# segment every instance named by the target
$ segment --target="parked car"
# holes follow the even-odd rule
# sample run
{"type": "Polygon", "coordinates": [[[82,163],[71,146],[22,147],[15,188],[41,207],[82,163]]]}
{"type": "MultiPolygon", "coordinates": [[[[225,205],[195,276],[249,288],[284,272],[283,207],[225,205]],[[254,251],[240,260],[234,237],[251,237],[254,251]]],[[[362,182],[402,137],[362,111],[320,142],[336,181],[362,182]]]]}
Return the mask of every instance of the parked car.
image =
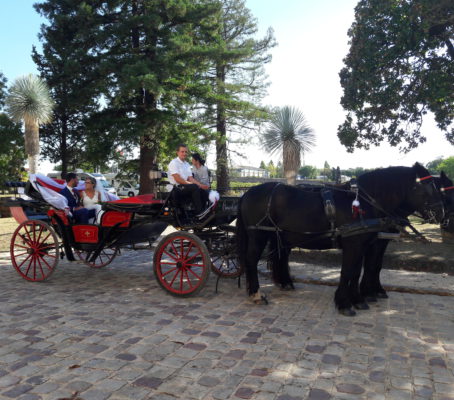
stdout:
{"type": "Polygon", "coordinates": [[[121,181],[119,185],[118,187],[117,185],[117,192],[118,196],[126,196],[130,197],[138,195],[139,191],[139,184],[135,185],[131,182],[127,181],[121,181]]]}

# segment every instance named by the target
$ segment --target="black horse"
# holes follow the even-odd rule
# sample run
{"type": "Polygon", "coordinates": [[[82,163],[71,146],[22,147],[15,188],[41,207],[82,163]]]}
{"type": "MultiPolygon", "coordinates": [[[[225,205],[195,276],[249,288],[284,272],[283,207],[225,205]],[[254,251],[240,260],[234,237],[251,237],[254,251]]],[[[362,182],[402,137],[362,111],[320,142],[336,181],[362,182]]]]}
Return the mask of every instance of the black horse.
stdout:
{"type": "MultiPolygon", "coordinates": [[[[387,294],[380,281],[380,273],[382,269],[383,258],[390,240],[382,239],[377,239],[371,244],[366,253],[364,260],[364,271],[360,286],[360,293],[367,301],[372,302],[379,298],[388,298],[387,294]]],[[[454,231],[454,189],[453,182],[448,178],[444,172],[441,172],[440,177],[432,177],[437,188],[441,193],[445,212],[441,222],[442,227],[450,232],[454,231]]],[[[381,206],[373,210],[374,215],[379,216],[385,215],[382,210],[386,210],[386,195],[384,198],[380,187],[374,186],[373,181],[367,173],[358,178],[358,186],[361,190],[374,198],[381,206]]],[[[406,218],[416,210],[402,208],[393,211],[389,211],[400,217],[406,218]]]]}
{"type": "Polygon", "coordinates": [[[335,302],[340,312],[346,315],[355,315],[353,307],[367,310],[368,306],[359,290],[359,280],[363,260],[369,247],[376,241],[378,232],[392,229],[403,222],[393,214],[398,210],[418,211],[427,219],[441,220],[444,212],[441,196],[435,185],[434,180],[426,169],[418,163],[411,167],[393,167],[377,170],[368,174],[368,178],[379,191],[381,198],[380,206],[372,198],[359,192],[361,208],[352,211],[352,203],[356,198],[356,193],[347,185],[318,188],[297,187],[276,183],[266,183],[253,187],[246,192],[239,203],[237,225],[237,241],[239,260],[246,274],[247,291],[256,303],[267,301],[259,292],[257,264],[266,245],[271,249],[270,257],[273,280],[284,289],[293,289],[293,284],[289,272],[288,259],[291,247],[300,247],[308,249],[327,249],[339,246],[343,251],[340,282],[335,294],[335,302]],[[387,218],[377,218],[376,207],[381,207],[387,218]]]}

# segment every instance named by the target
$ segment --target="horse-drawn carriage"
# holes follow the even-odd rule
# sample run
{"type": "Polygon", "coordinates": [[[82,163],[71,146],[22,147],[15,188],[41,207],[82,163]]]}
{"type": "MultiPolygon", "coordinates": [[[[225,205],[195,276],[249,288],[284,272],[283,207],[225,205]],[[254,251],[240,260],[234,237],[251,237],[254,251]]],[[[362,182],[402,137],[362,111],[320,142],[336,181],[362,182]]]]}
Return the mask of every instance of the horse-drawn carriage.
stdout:
{"type": "Polygon", "coordinates": [[[33,200],[25,202],[27,206],[37,209],[44,207],[50,222],[32,218],[22,222],[14,233],[11,243],[11,257],[14,266],[21,276],[32,281],[43,281],[55,270],[59,259],[65,255],[71,261],[77,258],[92,268],[105,267],[123,249],[151,248],[159,236],[163,237],[155,247],[153,265],[155,276],[159,284],[170,293],[177,296],[188,296],[198,292],[207,280],[210,269],[220,276],[237,277],[245,270],[248,292],[254,301],[261,302],[257,272],[257,265],[267,246],[268,264],[272,271],[273,280],[283,288],[294,288],[288,269],[288,257],[292,247],[315,249],[342,248],[343,254],[339,286],[335,295],[335,303],[343,315],[355,315],[353,308],[368,309],[367,302],[387,297],[380,280],[383,256],[390,237],[406,226],[412,227],[407,218],[410,214],[419,213],[425,220],[448,225],[454,220],[454,185],[443,173],[439,178],[432,176],[422,165],[416,164],[412,167],[391,167],[374,171],[359,177],[356,191],[350,184],[341,186],[297,187],[273,183],[267,183],[251,188],[242,198],[223,196],[212,206],[209,215],[201,222],[192,220],[190,209],[178,200],[176,189],[161,198],[150,195],[141,195],[122,200],[105,202],[104,211],[98,224],[75,224],[63,210],[51,207],[42,199],[42,182],[36,181],[28,184],[27,193],[33,200]],[[177,231],[162,236],[168,226],[173,226],[177,231]],[[388,236],[380,236],[384,230],[388,236]]]}
{"type": "Polygon", "coordinates": [[[31,281],[44,281],[55,271],[60,259],[65,257],[70,261],[78,261],[94,268],[104,267],[125,249],[137,250],[154,248],[153,270],[158,283],[168,292],[177,296],[188,296],[196,293],[203,288],[211,270],[220,276],[231,277],[239,276],[240,270],[236,261],[234,235],[235,227],[230,225],[236,217],[237,197],[223,196],[212,205],[207,216],[201,221],[192,218],[193,212],[190,204],[184,204],[177,197],[177,188],[162,196],[151,194],[104,202],[97,223],[81,224],[75,222],[60,203],[50,200],[58,195],[59,188],[43,176],[36,175],[31,178],[25,189],[28,200],[19,199],[9,202],[9,206],[17,208],[27,207],[34,210],[40,218],[31,217],[22,221],[12,235],[10,250],[12,263],[17,272],[25,279],[31,281]],[[162,235],[169,226],[175,228],[173,232],[162,235]],[[160,242],[154,244],[161,237],[160,242]]]}

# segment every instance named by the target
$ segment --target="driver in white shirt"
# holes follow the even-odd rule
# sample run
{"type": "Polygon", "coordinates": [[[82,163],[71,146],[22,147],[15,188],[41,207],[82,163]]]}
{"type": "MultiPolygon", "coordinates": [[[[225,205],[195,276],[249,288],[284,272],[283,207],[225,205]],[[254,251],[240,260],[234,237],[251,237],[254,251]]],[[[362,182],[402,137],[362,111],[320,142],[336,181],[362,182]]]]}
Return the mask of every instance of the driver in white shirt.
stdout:
{"type": "Polygon", "coordinates": [[[203,201],[205,200],[205,194],[203,189],[208,189],[208,187],[197,181],[192,175],[190,164],[185,160],[188,154],[188,148],[186,145],[180,144],[177,149],[177,157],[170,162],[168,168],[168,176],[169,182],[173,185],[177,185],[179,189],[178,196],[181,197],[191,197],[193,203],[195,208],[196,216],[204,211],[203,201]]]}

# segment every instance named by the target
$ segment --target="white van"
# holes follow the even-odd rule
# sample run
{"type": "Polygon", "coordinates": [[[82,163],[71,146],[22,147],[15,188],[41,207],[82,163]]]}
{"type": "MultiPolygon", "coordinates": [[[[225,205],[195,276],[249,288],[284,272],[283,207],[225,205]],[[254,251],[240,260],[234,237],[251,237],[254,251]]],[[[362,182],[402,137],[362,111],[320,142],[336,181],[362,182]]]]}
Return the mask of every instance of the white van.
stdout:
{"type": "Polygon", "coordinates": [[[118,196],[126,196],[130,197],[138,195],[139,191],[139,186],[138,184],[134,185],[133,182],[127,181],[120,181],[119,185],[117,187],[117,192],[118,196]]]}

